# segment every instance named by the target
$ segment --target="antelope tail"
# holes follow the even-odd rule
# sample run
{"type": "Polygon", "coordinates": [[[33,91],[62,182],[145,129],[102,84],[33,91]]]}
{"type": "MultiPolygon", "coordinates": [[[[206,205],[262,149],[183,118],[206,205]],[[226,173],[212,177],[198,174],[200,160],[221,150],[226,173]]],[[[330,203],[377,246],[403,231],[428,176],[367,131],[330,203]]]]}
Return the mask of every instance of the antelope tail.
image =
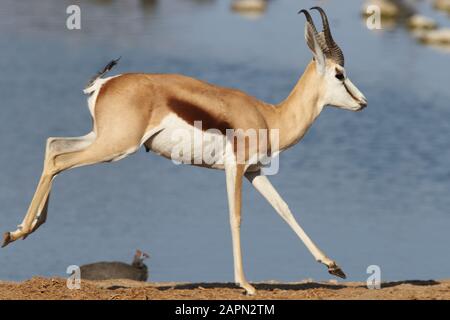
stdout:
{"type": "Polygon", "coordinates": [[[97,79],[98,79],[104,75],[112,69],[117,64],[121,57],[118,57],[120,58],[111,61],[100,71],[93,77],[92,77],[88,83],[85,87],[85,89],[86,89],[93,85],[97,79]]]}

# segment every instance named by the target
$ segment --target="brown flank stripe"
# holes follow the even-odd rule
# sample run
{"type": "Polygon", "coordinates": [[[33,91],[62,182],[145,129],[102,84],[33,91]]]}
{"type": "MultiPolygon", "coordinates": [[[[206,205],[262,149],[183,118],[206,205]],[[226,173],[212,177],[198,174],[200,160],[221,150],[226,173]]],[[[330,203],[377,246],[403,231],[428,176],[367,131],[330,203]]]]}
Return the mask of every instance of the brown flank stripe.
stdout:
{"type": "Polygon", "coordinates": [[[224,120],[217,119],[212,115],[205,110],[196,105],[189,102],[174,98],[170,98],[167,102],[168,107],[176,114],[185,121],[189,124],[193,126],[195,121],[202,121],[202,130],[205,131],[211,129],[216,129],[220,131],[223,135],[226,135],[226,129],[232,129],[231,124],[224,120]]]}

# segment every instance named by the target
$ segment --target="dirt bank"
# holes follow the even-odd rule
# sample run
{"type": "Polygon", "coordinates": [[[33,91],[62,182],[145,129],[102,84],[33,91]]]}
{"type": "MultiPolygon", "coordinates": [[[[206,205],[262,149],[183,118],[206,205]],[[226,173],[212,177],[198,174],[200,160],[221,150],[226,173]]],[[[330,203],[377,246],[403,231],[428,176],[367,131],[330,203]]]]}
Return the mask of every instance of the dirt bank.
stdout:
{"type": "Polygon", "coordinates": [[[8,282],[0,281],[0,299],[102,299],[106,300],[115,299],[246,299],[450,299],[450,280],[433,281],[435,280],[419,281],[420,280],[383,283],[380,290],[368,290],[364,283],[351,282],[339,283],[319,283],[313,282],[291,283],[260,283],[255,285],[258,291],[256,296],[250,297],[243,295],[243,291],[228,283],[199,283],[195,284],[169,283],[143,283],[125,280],[95,281],[83,281],[79,290],[69,290],[66,285],[66,280],[61,278],[46,278],[36,277],[23,282],[8,282]]]}

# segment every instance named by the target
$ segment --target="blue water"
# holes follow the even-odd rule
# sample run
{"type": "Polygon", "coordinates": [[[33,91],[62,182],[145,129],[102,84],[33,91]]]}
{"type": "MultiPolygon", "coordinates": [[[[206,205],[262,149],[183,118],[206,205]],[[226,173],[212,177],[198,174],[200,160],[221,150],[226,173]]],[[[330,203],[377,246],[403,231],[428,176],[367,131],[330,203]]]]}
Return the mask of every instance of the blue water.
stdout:
{"type": "MultiPolygon", "coordinates": [[[[348,74],[370,101],[365,112],[355,113],[327,108],[300,144],[281,155],[280,173],[270,179],[286,200],[301,224],[327,255],[339,262],[351,280],[365,280],[367,266],[374,264],[381,266],[383,280],[446,278],[450,276],[449,232],[450,226],[450,92],[449,87],[450,55],[419,44],[401,27],[382,32],[369,31],[359,14],[361,1],[323,1],[330,15],[334,33],[346,56],[348,74]]],[[[295,14],[301,6],[310,7],[315,1],[270,0],[267,12],[258,19],[250,19],[231,12],[229,1],[166,0],[162,1],[5,1],[0,4],[0,205],[0,231],[13,230],[23,218],[41,172],[45,141],[48,136],[77,136],[90,131],[91,121],[82,89],[90,77],[111,58],[123,57],[115,73],[131,71],[181,73],[225,86],[238,88],[271,103],[279,102],[287,96],[311,57],[303,39],[304,18],[295,14]],[[82,13],[82,30],[70,31],[65,28],[66,6],[79,2],[82,13]]],[[[231,240],[223,172],[184,166],[174,166],[172,162],[142,151],[120,162],[77,169],[62,174],[55,180],[47,223],[25,241],[19,241],[0,251],[0,280],[21,280],[37,275],[64,276],[67,266],[103,260],[130,261],[136,247],[150,253],[150,280],[155,281],[233,281],[231,240]]],[[[272,279],[287,281],[330,279],[325,267],[316,263],[302,243],[266,202],[246,182],[244,189],[242,238],[245,268],[248,278],[253,281],[272,279]]],[[[450,26],[450,20],[428,9],[442,24],[450,26]]]]}

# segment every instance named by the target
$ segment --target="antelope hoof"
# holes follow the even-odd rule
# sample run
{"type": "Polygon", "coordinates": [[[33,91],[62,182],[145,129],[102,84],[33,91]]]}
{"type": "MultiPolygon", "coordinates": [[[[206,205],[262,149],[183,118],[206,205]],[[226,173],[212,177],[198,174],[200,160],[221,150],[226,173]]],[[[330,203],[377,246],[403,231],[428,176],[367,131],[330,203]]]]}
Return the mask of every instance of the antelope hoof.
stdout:
{"type": "Polygon", "coordinates": [[[249,296],[252,296],[256,294],[256,290],[253,286],[248,283],[240,285],[245,291],[245,294],[249,296]]]}
{"type": "Polygon", "coordinates": [[[343,279],[346,279],[346,275],[345,274],[339,266],[334,262],[328,266],[328,272],[333,275],[339,277],[343,279]]]}
{"type": "Polygon", "coordinates": [[[5,232],[7,233],[4,233],[2,246],[1,246],[2,248],[7,246],[10,243],[14,241],[11,236],[10,232],[5,232]]]}

